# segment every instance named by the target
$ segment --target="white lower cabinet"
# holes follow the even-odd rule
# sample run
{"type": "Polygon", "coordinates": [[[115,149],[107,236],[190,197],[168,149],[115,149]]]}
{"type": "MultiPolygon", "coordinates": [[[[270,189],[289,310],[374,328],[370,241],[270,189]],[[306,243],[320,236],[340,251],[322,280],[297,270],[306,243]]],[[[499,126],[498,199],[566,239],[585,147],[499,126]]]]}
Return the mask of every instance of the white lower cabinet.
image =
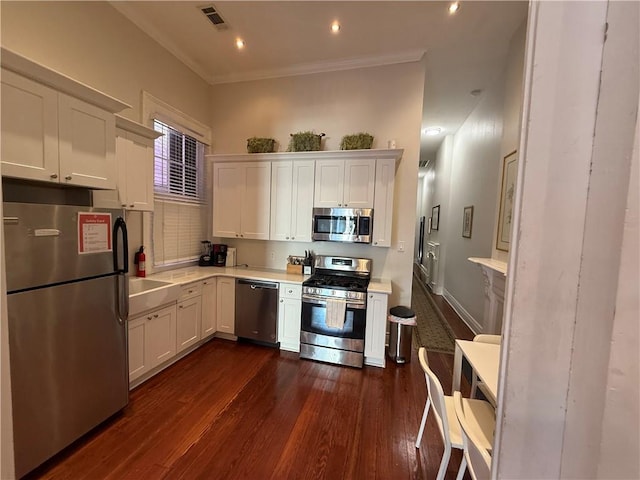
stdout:
{"type": "Polygon", "coordinates": [[[178,353],[193,345],[199,341],[201,337],[201,303],[202,283],[195,283],[184,286],[177,305],[177,327],[176,331],[177,341],[177,351],[178,353]]]}
{"type": "Polygon", "coordinates": [[[217,326],[216,320],[217,316],[216,305],[217,305],[216,282],[216,278],[211,278],[204,281],[202,285],[202,307],[201,330],[201,338],[204,339],[212,335],[216,332],[217,326]]]}
{"type": "Polygon", "coordinates": [[[219,277],[217,280],[216,298],[217,326],[217,331],[228,334],[233,335],[235,334],[235,278],[225,277],[219,277]]]}
{"type": "Polygon", "coordinates": [[[176,355],[176,304],[170,306],[151,311],[128,321],[129,382],[131,382],[172,357],[176,355]]]}
{"type": "Polygon", "coordinates": [[[278,318],[278,339],[281,349],[294,352],[300,352],[301,311],[301,292],[302,286],[299,284],[294,284],[280,283],[279,295],[278,318]]]}
{"type": "Polygon", "coordinates": [[[387,315],[388,295],[379,293],[368,293],[366,319],[365,342],[365,363],[369,365],[385,367],[385,345],[386,335],[387,315]]]}

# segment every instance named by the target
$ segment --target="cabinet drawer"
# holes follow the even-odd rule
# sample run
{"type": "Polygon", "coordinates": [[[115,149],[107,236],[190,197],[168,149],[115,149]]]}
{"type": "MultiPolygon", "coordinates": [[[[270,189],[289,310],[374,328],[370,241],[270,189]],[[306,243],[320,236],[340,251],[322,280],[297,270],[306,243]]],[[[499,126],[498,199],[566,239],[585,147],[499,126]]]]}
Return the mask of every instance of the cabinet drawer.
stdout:
{"type": "Polygon", "coordinates": [[[197,282],[183,286],[180,297],[178,298],[178,302],[188,299],[193,297],[200,296],[202,292],[202,282],[197,282]]]}
{"type": "Polygon", "coordinates": [[[280,283],[279,292],[279,296],[282,298],[301,299],[302,289],[302,285],[298,284],[294,284],[280,283]]]}

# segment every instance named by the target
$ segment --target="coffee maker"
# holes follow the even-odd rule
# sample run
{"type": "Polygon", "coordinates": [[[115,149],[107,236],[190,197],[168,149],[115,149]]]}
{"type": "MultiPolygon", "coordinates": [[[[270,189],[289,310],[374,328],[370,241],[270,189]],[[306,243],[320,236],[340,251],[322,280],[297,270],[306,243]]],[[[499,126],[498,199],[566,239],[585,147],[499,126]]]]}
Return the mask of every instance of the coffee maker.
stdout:
{"type": "Polygon", "coordinates": [[[219,266],[223,267],[226,265],[227,249],[227,244],[211,244],[211,261],[213,266],[219,266]]]}
{"type": "Polygon", "coordinates": [[[201,242],[202,246],[202,254],[200,255],[198,264],[201,266],[219,266],[224,267],[226,263],[227,249],[227,244],[213,244],[209,241],[206,240],[201,242]]]}

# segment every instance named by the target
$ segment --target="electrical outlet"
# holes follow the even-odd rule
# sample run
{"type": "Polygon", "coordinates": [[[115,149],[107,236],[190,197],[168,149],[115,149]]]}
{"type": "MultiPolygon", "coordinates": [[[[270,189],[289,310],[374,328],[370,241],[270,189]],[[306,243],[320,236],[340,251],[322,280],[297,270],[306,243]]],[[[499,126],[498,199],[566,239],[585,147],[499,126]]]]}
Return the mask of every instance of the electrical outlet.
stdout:
{"type": "Polygon", "coordinates": [[[271,254],[271,260],[274,261],[275,259],[275,252],[272,251],[271,254]]]}
{"type": "Polygon", "coordinates": [[[398,244],[398,252],[404,252],[405,250],[405,241],[399,241],[398,244]]]}

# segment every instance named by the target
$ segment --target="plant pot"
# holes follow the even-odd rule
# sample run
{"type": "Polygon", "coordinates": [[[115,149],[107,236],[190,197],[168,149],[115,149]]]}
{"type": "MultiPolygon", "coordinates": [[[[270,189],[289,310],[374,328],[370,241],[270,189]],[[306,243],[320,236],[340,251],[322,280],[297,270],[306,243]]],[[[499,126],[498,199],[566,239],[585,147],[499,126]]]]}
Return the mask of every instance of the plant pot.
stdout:
{"type": "Polygon", "coordinates": [[[247,140],[247,153],[271,153],[275,151],[275,140],[271,138],[266,138],[252,137],[247,140]]]}
{"type": "Polygon", "coordinates": [[[321,138],[326,135],[324,133],[318,134],[308,131],[306,132],[299,132],[291,135],[288,151],[294,152],[305,151],[317,151],[321,150],[321,138]]]}
{"type": "Polygon", "coordinates": [[[344,136],[341,141],[340,145],[340,149],[343,150],[371,149],[374,137],[367,133],[357,133],[359,134],[348,135],[344,136]]]}

